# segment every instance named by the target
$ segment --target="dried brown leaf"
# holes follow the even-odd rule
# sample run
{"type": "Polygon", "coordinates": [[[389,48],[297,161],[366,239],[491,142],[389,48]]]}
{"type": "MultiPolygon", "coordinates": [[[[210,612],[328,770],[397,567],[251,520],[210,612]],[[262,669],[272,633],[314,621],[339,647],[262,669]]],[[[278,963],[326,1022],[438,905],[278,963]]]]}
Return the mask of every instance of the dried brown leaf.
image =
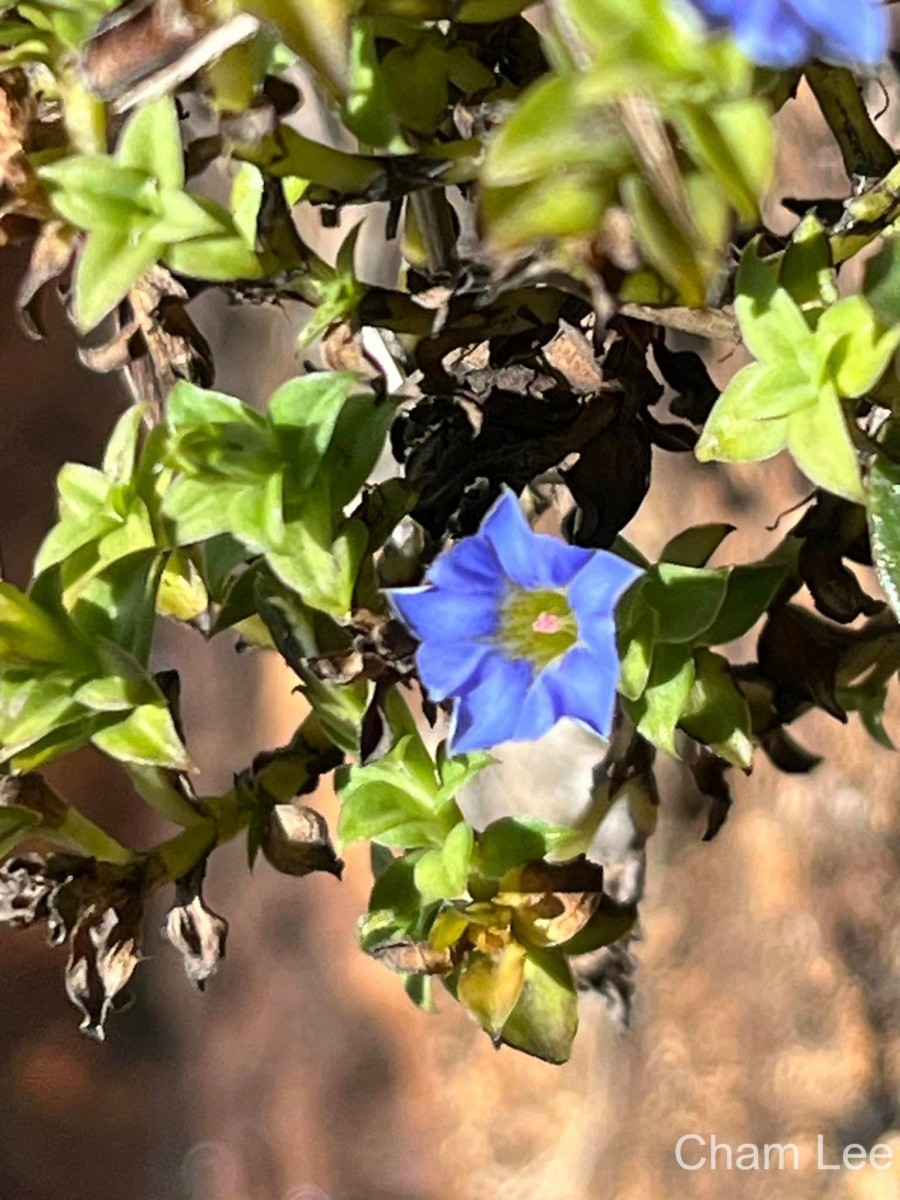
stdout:
{"type": "Polygon", "coordinates": [[[386,942],[373,947],[369,952],[373,957],[393,971],[400,974],[447,975],[454,969],[450,949],[438,951],[427,943],[399,940],[386,942]]]}

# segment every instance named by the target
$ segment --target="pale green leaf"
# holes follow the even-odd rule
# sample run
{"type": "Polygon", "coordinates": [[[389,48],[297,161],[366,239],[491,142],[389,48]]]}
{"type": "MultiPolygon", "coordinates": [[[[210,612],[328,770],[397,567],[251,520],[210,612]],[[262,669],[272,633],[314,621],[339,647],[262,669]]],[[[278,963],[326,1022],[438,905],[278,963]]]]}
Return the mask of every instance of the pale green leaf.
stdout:
{"type": "Polygon", "coordinates": [[[816,405],[793,414],[788,421],[788,447],[799,469],[816,485],[854,502],[862,503],[864,499],[858,457],[849,432],[841,404],[834,392],[825,388],[816,405]]]}
{"type": "Polygon", "coordinates": [[[529,948],[524,971],[524,984],[520,998],[502,1030],[502,1041],[549,1063],[562,1064],[568,1060],[578,1024],[578,1000],[568,963],[563,954],[529,948]]]}
{"type": "Polygon", "coordinates": [[[94,734],[91,740],[97,748],[112,757],[125,762],[164,767],[176,770],[192,770],[192,764],[179,738],[167,705],[161,700],[154,703],[144,704],[133,710],[128,717],[94,734]]]}
{"type": "Polygon", "coordinates": [[[164,189],[180,190],[184,184],[184,163],[178,118],[173,97],[167,95],[139,107],[129,119],[124,127],[117,146],[116,158],[119,163],[155,177],[164,189]]]}
{"type": "Polygon", "coordinates": [[[135,240],[127,229],[94,230],[88,236],[80,253],[74,276],[75,310],[76,321],[82,332],[89,332],[122,300],[130,289],[159,258],[165,245],[150,233],[135,240]]]}
{"type": "MultiPolygon", "coordinates": [[[[771,407],[782,407],[783,401],[778,385],[782,371],[763,364],[753,364],[744,368],[735,375],[712,409],[695,450],[698,461],[751,461],[771,458],[785,448],[787,441],[787,418],[782,416],[759,417],[760,407],[764,412],[767,401],[771,407]],[[757,400],[763,403],[757,408],[757,400]]],[[[795,390],[792,397],[799,400],[804,392],[795,390]]],[[[814,401],[815,393],[810,390],[809,400],[814,401]]],[[[795,386],[800,381],[793,375],[795,386]]]]}

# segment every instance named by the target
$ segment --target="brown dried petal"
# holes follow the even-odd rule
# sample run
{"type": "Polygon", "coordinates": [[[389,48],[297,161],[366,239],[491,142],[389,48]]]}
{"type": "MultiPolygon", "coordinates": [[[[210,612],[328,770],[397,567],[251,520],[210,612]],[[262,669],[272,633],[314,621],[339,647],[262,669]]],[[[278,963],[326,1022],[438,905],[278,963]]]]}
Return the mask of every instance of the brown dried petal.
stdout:
{"type": "Polygon", "coordinates": [[[529,863],[508,873],[501,883],[501,891],[515,891],[525,893],[552,892],[603,892],[603,868],[599,864],[592,862],[583,854],[560,864],[540,861],[529,863]]]}
{"type": "Polygon", "coordinates": [[[79,65],[85,82],[102,99],[109,100],[117,97],[134,84],[175,61],[197,40],[200,32],[193,17],[178,0],[127,0],[102,19],[84,49],[79,65]]]}
{"type": "Polygon", "coordinates": [[[21,324],[28,335],[36,339],[42,336],[42,332],[37,303],[39,293],[45,285],[63,274],[66,270],[72,255],[75,235],[59,220],[51,220],[44,225],[34,244],[27,269],[18,287],[16,300],[21,324]]]}
{"type": "Polygon", "coordinates": [[[14,928],[28,926],[39,920],[45,919],[47,914],[46,902],[54,884],[45,875],[43,860],[37,855],[27,855],[8,860],[0,866],[0,923],[14,928]]]}
{"type": "Polygon", "coordinates": [[[603,869],[582,855],[568,862],[558,864],[535,862],[509,872],[502,882],[500,892],[493,898],[493,904],[513,909],[513,925],[517,936],[539,946],[558,946],[568,941],[583,929],[596,911],[603,894],[603,869]]]}
{"type": "Polygon", "coordinates": [[[177,882],[175,903],[168,914],[161,934],[183,957],[187,979],[200,990],[204,989],[206,981],[217,971],[220,961],[225,956],[228,922],[209,908],[202,897],[202,870],[177,882]]]}
{"type": "Polygon", "coordinates": [[[12,71],[6,74],[0,84],[0,247],[8,241],[17,220],[42,222],[51,214],[46,194],[26,158],[25,145],[35,113],[35,107],[24,72],[12,71]]]}
{"type": "Polygon", "coordinates": [[[378,961],[396,973],[407,974],[444,975],[451,973],[453,966],[450,949],[439,951],[425,942],[390,941],[373,947],[369,952],[378,961]]]}
{"type": "Polygon", "coordinates": [[[65,979],[66,991],[70,999],[84,1015],[79,1029],[100,1041],[105,1037],[105,1021],[115,1001],[127,984],[141,959],[140,947],[141,897],[128,896],[120,908],[104,908],[98,903],[87,909],[73,932],[65,979]]]}

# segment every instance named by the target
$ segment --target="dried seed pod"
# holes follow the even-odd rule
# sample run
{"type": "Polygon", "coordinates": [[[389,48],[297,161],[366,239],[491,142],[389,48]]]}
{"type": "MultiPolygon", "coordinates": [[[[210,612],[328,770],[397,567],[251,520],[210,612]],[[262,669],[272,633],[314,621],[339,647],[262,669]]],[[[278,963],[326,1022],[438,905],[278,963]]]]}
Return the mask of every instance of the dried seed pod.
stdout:
{"type": "Polygon", "coordinates": [[[318,871],[328,872],[340,879],[344,864],[335,854],[325,818],[313,808],[296,803],[274,805],[268,824],[261,837],[261,848],[267,860],[279,872],[291,875],[302,876],[318,871]]]}

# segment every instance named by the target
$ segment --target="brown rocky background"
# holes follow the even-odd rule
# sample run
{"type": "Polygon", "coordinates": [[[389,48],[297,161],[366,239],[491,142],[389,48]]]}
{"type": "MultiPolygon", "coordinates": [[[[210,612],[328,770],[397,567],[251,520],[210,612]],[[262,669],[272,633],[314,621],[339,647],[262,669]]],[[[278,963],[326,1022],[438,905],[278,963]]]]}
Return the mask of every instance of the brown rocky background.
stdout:
{"type": "MultiPolygon", "coordinates": [[[[506,1050],[499,1052],[448,1002],[432,1017],[413,1009],[394,978],[355,948],[354,925],[369,884],[365,853],[351,852],[342,886],[330,877],[298,881],[276,876],[264,863],[250,877],[240,846],[216,854],[206,895],[232,922],[228,959],[203,996],[189,990],[176,955],[156,939],[152,918],[133,1009],[113,1019],[104,1046],[81,1038],[62,989],[62,962],[37,932],[0,935],[0,1200],[662,1200],[669,1198],[892,1200],[900,1195],[900,853],[896,758],[867,740],[860,728],[813,715],[798,728],[801,741],[828,754],[829,763],[807,779],[780,775],[763,763],[738,788],[732,817],[714,844],[700,842],[705,819],[677,766],[667,769],[659,830],[651,842],[634,1025],[624,1035],[612,1028],[601,1002],[588,996],[573,1059],[565,1068],[551,1068],[506,1050]],[[687,1131],[735,1143],[796,1142],[802,1151],[800,1172],[679,1171],[674,1144],[687,1131]],[[849,1142],[891,1142],[898,1161],[893,1171],[816,1171],[815,1141],[821,1132],[829,1155],[849,1142]]],[[[0,257],[0,538],[7,577],[24,585],[32,553],[52,517],[53,475],[66,458],[94,462],[123,399],[116,385],[76,366],[73,340],[57,318],[45,345],[29,345],[13,324],[11,294],[22,264],[8,251],[0,257]]],[[[238,657],[231,648],[174,631],[161,648],[160,665],[178,665],[185,680],[189,741],[213,788],[257,750],[284,740],[298,719],[289,676],[271,659],[238,657]]],[[[756,557],[779,535],[766,528],[805,491],[786,462],[725,472],[659,456],[650,504],[629,532],[651,555],[677,527],[729,510],[739,527],[721,561],[756,557]]],[[[258,398],[295,368],[287,319],[219,308],[206,312],[202,325],[221,349],[219,385],[258,398]]],[[[54,768],[55,782],[118,835],[139,846],[160,836],[153,816],[136,810],[100,757],[85,753],[54,768]]],[[[803,139],[804,157],[786,156],[782,192],[840,195],[847,188],[810,106],[801,99],[782,119],[788,142],[803,139]]],[[[579,741],[571,761],[538,776],[509,764],[515,786],[503,792],[509,810],[552,808],[585,754],[579,741]]],[[[723,376],[737,365],[734,357],[715,364],[723,376]]],[[[887,725],[900,734],[897,705],[887,725]]]]}

